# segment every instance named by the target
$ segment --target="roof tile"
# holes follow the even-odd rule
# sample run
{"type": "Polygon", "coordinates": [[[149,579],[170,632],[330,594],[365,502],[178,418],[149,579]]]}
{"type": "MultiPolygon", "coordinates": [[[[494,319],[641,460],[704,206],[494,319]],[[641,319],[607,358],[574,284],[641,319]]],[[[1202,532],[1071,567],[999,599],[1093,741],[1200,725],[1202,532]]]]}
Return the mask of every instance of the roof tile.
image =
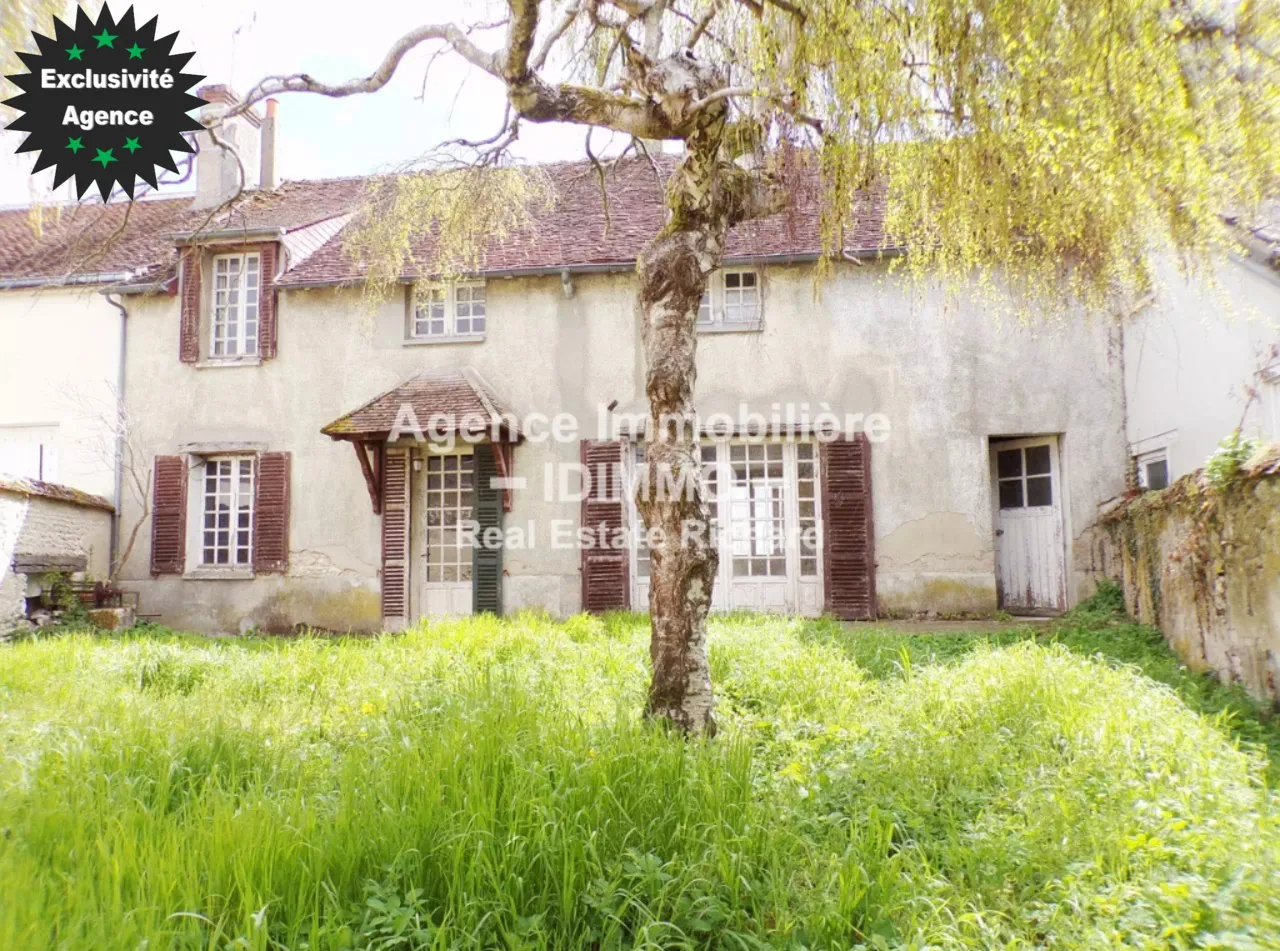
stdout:
{"type": "MultiPolygon", "coordinates": [[[[61,280],[133,272],[125,287],[139,288],[167,280],[173,274],[176,233],[275,230],[293,231],[355,211],[370,200],[370,177],[284,183],[277,191],[246,192],[231,208],[212,217],[210,211],[192,211],[189,197],[104,205],[93,203],[43,207],[37,216],[28,208],[0,212],[0,280],[61,280]]],[[[528,231],[494,241],[486,253],[483,271],[546,270],[567,267],[632,265],[640,249],[661,227],[665,219],[664,182],[677,160],[664,155],[652,163],[642,158],[626,158],[610,166],[603,191],[596,167],[584,161],[546,165],[554,196],[552,206],[528,231]]],[[[732,231],[725,252],[729,259],[808,256],[821,252],[819,192],[811,179],[800,183],[786,212],[742,224],[732,231]]],[[[279,287],[349,283],[359,280],[362,272],[345,248],[345,227],[281,277],[279,287]]],[[[858,202],[846,232],[845,251],[872,252],[889,246],[883,231],[885,201],[881,194],[858,202]]],[[[432,258],[432,237],[427,234],[415,246],[415,258],[423,262],[432,258]]],[[[424,276],[410,268],[406,280],[424,276]]]]}
{"type": "Polygon", "coordinates": [[[408,421],[404,408],[410,408],[423,434],[440,433],[480,432],[490,429],[496,421],[507,438],[519,438],[518,426],[513,415],[503,407],[483,381],[472,371],[447,371],[430,370],[423,371],[322,428],[321,432],[338,440],[362,436],[383,438],[399,425],[404,426],[408,421]]]}

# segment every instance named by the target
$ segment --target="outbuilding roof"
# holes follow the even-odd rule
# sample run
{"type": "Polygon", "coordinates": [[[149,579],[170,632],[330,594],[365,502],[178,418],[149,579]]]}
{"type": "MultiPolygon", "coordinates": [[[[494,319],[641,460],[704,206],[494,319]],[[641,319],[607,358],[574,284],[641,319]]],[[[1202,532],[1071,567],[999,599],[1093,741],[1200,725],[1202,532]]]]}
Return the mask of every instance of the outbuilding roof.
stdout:
{"type": "Polygon", "coordinates": [[[115,512],[115,506],[104,497],[92,494],[64,485],[0,474],[0,491],[30,497],[36,497],[83,507],[99,509],[109,512],[115,512]]]}

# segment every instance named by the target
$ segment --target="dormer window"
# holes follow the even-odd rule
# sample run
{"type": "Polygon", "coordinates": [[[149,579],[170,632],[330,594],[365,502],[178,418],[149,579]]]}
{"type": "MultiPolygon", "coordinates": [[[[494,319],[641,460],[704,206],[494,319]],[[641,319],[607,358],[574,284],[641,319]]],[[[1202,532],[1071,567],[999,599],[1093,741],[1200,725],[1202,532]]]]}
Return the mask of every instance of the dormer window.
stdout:
{"type": "Polygon", "coordinates": [[[762,305],[760,271],[750,268],[728,268],[712,274],[700,304],[697,322],[700,330],[744,330],[759,329],[762,321],[762,305]]]}
{"type": "Polygon", "coordinates": [[[486,285],[482,282],[461,282],[453,284],[430,287],[421,298],[413,310],[408,336],[415,342],[477,341],[483,339],[487,328],[486,285]]]}
{"type": "Polygon", "coordinates": [[[213,294],[211,312],[211,342],[210,355],[212,359],[226,359],[258,355],[259,317],[259,299],[261,283],[261,258],[258,252],[215,255],[213,259],[213,294]]]}

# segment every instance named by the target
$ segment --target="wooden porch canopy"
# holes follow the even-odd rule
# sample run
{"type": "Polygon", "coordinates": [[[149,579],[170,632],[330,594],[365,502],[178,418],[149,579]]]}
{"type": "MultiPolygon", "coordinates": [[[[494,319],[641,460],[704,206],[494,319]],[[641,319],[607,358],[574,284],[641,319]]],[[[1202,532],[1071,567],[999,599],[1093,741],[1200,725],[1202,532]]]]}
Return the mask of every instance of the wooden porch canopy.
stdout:
{"type": "MultiPolygon", "coordinates": [[[[423,371],[322,428],[321,432],[335,440],[348,441],[353,445],[370,495],[374,514],[381,514],[386,446],[392,434],[415,439],[415,430],[426,440],[451,435],[470,442],[490,442],[494,448],[494,458],[499,477],[509,479],[511,472],[511,448],[523,438],[515,416],[504,408],[480,378],[471,371],[423,371]]],[[[503,491],[504,510],[511,511],[510,488],[503,491]]]]}

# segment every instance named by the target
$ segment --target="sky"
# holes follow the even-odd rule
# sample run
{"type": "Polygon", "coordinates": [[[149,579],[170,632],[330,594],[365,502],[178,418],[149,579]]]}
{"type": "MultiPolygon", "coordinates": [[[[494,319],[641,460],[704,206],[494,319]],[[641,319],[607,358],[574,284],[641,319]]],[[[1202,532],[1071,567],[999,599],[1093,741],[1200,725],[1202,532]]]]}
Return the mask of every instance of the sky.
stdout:
{"type": "MultiPolygon", "coordinates": [[[[134,6],[139,23],[158,15],[159,34],[180,33],[174,51],[196,51],[188,71],[207,76],[206,83],[223,82],[242,93],[268,74],[306,72],[323,81],[337,82],[372,73],[394,40],[415,26],[435,22],[489,23],[500,15],[493,3],[438,0],[361,0],[341,5],[325,0],[140,0],[134,6]]],[[[426,75],[431,48],[421,46],[404,58],[393,81],[377,93],[335,100],[303,93],[279,96],[277,174],[286,180],[363,174],[395,167],[422,155],[442,140],[460,137],[483,138],[496,132],[502,119],[504,100],[501,84],[448,53],[437,58],[426,75]]],[[[49,185],[52,169],[34,178],[28,173],[34,157],[14,154],[26,134],[0,131],[0,207],[27,203],[49,185]]],[[[582,157],[585,132],[580,127],[524,125],[514,153],[529,160],[582,157]]],[[[120,0],[110,4],[117,18],[128,7],[120,0]]],[[[601,151],[606,135],[597,132],[592,150],[601,151]]],[[[500,46],[500,34],[493,32],[489,48],[500,46]]],[[[5,82],[9,95],[18,91],[5,82]]]]}

